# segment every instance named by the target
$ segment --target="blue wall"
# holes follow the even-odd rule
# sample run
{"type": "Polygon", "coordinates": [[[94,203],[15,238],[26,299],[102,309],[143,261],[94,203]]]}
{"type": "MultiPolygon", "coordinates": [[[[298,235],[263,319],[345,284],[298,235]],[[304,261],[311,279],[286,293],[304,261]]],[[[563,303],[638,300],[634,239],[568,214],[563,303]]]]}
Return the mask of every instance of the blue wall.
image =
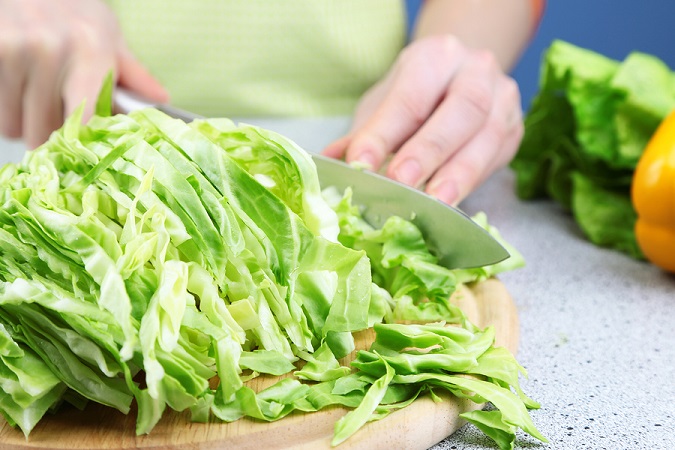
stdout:
{"type": "Polygon", "coordinates": [[[548,0],[541,25],[535,38],[512,74],[519,83],[524,107],[528,107],[532,98],[537,92],[539,69],[542,54],[554,39],[562,39],[579,46],[593,50],[620,61],[633,50],[654,54],[675,70],[675,1],[671,0],[548,0]]]}
{"type": "MultiPolygon", "coordinates": [[[[525,110],[529,106],[531,99],[537,93],[540,61],[542,54],[554,39],[562,39],[579,46],[593,50],[615,59],[622,60],[630,51],[637,50],[653,54],[664,60],[675,71],[675,1],[671,0],[548,0],[541,25],[531,44],[511,75],[519,82],[525,110]]],[[[420,0],[406,0],[411,22],[421,2],[420,0]]]]}

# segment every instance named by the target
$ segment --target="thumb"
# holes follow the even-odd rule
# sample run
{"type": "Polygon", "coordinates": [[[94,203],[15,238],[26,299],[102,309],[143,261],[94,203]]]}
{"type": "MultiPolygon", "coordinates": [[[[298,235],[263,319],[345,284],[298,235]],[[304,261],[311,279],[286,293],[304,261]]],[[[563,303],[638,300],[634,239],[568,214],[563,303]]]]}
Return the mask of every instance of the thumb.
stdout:
{"type": "Polygon", "coordinates": [[[148,99],[154,101],[161,103],[165,103],[169,101],[169,96],[168,92],[157,79],[153,77],[150,73],[131,53],[127,48],[119,51],[117,56],[118,78],[118,85],[119,85],[148,99]]]}

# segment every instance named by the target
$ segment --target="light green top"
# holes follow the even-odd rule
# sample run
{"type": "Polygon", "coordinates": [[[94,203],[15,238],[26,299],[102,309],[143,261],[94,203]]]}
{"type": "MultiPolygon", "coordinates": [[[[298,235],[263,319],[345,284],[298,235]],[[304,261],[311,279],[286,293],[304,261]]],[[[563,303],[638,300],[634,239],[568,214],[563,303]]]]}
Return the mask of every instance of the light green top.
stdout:
{"type": "Polygon", "coordinates": [[[384,75],[405,43],[406,23],[404,3],[397,0],[107,0],[118,15],[124,35],[133,52],[167,88],[175,105],[211,116],[305,116],[350,114],[364,91],[384,75]]]}

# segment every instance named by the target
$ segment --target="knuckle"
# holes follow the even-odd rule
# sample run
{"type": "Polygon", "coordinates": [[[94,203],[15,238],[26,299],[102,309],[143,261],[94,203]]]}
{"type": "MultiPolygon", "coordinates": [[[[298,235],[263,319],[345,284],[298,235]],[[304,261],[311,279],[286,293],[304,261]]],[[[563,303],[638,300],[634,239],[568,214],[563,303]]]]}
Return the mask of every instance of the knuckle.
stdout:
{"type": "Polygon", "coordinates": [[[498,60],[493,52],[486,49],[477,49],[472,52],[471,57],[475,64],[479,65],[483,70],[497,72],[501,72],[498,60]]]}
{"type": "Polygon", "coordinates": [[[431,161],[433,166],[437,167],[444,161],[446,160],[451,148],[448,138],[438,133],[425,133],[419,137],[418,144],[426,159],[431,161]]]}
{"type": "Polygon", "coordinates": [[[479,118],[485,118],[491,113],[494,98],[492,90],[483,83],[477,82],[474,80],[469,80],[461,86],[457,86],[456,89],[461,107],[467,116],[479,118]]]}
{"type": "Polygon", "coordinates": [[[25,44],[21,33],[17,30],[13,28],[3,30],[0,34],[0,59],[4,62],[21,54],[24,49],[25,44]]]}
{"type": "Polygon", "coordinates": [[[505,78],[502,84],[501,92],[502,98],[501,104],[505,114],[500,115],[501,136],[515,136],[522,137],[524,131],[523,114],[521,104],[520,90],[517,83],[511,78],[505,78]]]}
{"type": "Polygon", "coordinates": [[[520,115],[516,111],[510,112],[512,113],[495,114],[485,128],[486,134],[487,132],[491,142],[497,147],[507,140],[514,139],[518,136],[523,134],[524,128],[520,115]]]}
{"type": "Polygon", "coordinates": [[[63,42],[48,29],[35,27],[23,37],[23,49],[30,58],[32,60],[48,60],[55,57],[60,54],[63,47],[63,42]]]}
{"type": "Polygon", "coordinates": [[[71,25],[69,29],[69,34],[70,40],[73,44],[91,48],[99,45],[100,41],[99,34],[95,26],[89,22],[84,20],[76,20],[71,25]]]}
{"type": "Polygon", "coordinates": [[[436,55],[443,57],[454,58],[458,54],[462,54],[465,48],[459,39],[453,35],[448,34],[444,35],[439,35],[431,38],[430,50],[436,55]]]}
{"type": "Polygon", "coordinates": [[[515,115],[500,115],[499,120],[492,120],[489,124],[483,131],[485,134],[485,142],[487,146],[499,151],[495,153],[495,157],[503,162],[506,158],[510,158],[516,152],[524,133],[524,126],[519,114],[515,115]]]}
{"type": "Polygon", "coordinates": [[[508,123],[509,119],[507,117],[503,117],[498,120],[494,120],[487,128],[492,136],[495,142],[501,142],[504,138],[510,134],[514,127],[508,123]]]}
{"type": "Polygon", "coordinates": [[[464,53],[465,49],[458,38],[453,35],[445,34],[447,35],[433,35],[417,41],[415,41],[403,49],[400,54],[400,62],[407,64],[421,64],[425,66],[440,64],[451,61],[459,55],[464,53]]]}
{"type": "Polygon", "coordinates": [[[410,122],[414,125],[415,129],[419,128],[426,120],[428,116],[427,105],[423,98],[416,93],[414,89],[406,89],[404,88],[398,91],[398,99],[397,103],[401,111],[402,115],[408,118],[410,122]]]}

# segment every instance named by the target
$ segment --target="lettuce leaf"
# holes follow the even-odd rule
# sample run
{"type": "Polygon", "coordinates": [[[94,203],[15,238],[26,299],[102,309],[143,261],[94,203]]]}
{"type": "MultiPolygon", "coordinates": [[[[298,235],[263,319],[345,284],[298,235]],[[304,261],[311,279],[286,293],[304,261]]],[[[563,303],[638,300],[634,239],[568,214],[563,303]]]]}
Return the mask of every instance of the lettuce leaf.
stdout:
{"type": "Polygon", "coordinates": [[[621,62],[559,40],[553,42],[546,52],[542,63],[539,89],[525,117],[525,134],[518,152],[511,165],[516,175],[516,192],[521,199],[551,198],[570,211],[585,235],[593,244],[616,249],[638,259],[643,257],[636,242],[633,230],[636,218],[630,202],[630,186],[633,172],[647,142],[660,122],[675,105],[675,74],[657,57],[639,52],[632,52],[621,62]]]}

